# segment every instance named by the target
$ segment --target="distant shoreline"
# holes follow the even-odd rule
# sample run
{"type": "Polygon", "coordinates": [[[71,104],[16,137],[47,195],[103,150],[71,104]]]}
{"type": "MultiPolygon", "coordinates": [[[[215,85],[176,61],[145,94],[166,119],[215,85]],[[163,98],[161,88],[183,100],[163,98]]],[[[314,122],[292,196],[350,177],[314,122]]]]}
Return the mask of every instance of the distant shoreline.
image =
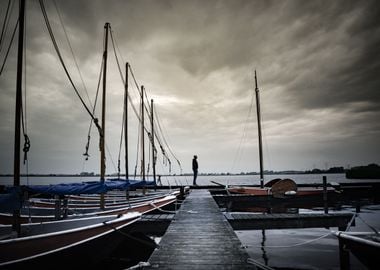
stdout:
{"type": "MultiPolygon", "coordinates": [[[[30,174],[28,175],[22,174],[19,176],[24,177],[31,177],[100,177],[100,174],[30,174]]],[[[328,172],[324,171],[318,172],[291,171],[285,171],[283,172],[264,172],[264,175],[283,175],[306,174],[343,174],[346,172],[328,172]]],[[[199,176],[231,176],[252,175],[258,175],[261,173],[252,172],[254,173],[200,173],[199,176]]],[[[192,176],[192,173],[186,173],[184,174],[157,174],[161,176],[192,176]]],[[[0,174],[0,177],[13,177],[13,174],[0,174]]],[[[118,174],[109,174],[105,177],[118,177],[118,174]]],[[[125,177],[125,175],[121,173],[120,177],[125,177]]],[[[148,177],[152,177],[152,175],[147,175],[148,177]]],[[[131,177],[134,175],[130,175],[131,177]]]]}

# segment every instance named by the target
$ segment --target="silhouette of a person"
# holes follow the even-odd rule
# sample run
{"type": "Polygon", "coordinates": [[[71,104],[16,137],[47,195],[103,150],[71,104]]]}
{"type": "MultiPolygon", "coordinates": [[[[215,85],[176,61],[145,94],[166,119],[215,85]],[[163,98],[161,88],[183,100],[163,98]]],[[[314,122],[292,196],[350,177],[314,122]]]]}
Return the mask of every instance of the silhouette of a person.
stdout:
{"type": "Polygon", "coordinates": [[[196,184],[196,180],[198,173],[198,168],[197,155],[194,155],[194,157],[192,161],[193,178],[193,185],[198,185],[196,184]]]}

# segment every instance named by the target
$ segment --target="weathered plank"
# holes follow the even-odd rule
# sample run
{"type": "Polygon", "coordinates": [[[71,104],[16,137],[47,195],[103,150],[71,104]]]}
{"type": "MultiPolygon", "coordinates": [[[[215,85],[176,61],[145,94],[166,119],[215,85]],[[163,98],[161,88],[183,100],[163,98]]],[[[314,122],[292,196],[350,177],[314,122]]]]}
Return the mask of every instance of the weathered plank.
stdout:
{"type": "Polygon", "coordinates": [[[345,228],[352,218],[354,214],[350,213],[312,214],[263,214],[241,213],[224,213],[225,216],[235,230],[245,230],[268,229],[302,228],[333,227],[345,228]]]}
{"type": "Polygon", "coordinates": [[[247,262],[249,256],[243,248],[235,233],[223,216],[213,198],[207,190],[193,190],[185,200],[179,212],[171,223],[161,241],[158,248],[155,250],[149,260],[150,266],[144,269],[249,269],[255,269],[255,266],[247,262]]]}

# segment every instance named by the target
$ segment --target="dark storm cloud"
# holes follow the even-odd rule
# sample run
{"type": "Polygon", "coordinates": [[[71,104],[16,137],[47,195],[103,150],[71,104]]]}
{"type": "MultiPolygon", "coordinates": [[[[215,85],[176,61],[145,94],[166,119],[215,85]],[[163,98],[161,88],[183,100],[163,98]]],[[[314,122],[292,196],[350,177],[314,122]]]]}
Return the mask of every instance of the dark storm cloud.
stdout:
{"type": "MultiPolygon", "coordinates": [[[[257,151],[255,107],[253,107],[247,127],[246,121],[254,86],[253,70],[257,69],[262,105],[264,129],[276,160],[275,168],[290,169],[311,166],[315,160],[329,159],[329,154],[335,158],[337,146],[369,149],[376,149],[379,130],[379,55],[380,36],[379,5],[377,1],[261,1],[241,0],[233,1],[141,0],[127,1],[55,0],[92,101],[94,99],[103,48],[103,30],[105,21],[110,23],[124,61],[130,62],[140,84],[144,84],[149,94],[154,96],[165,129],[171,139],[172,147],[181,154],[180,158],[187,159],[197,151],[202,158],[204,171],[224,171],[241,139],[245,125],[248,140],[243,145],[251,155],[257,151]],[[361,135],[366,137],[366,141],[357,140],[361,135]]],[[[69,84],[58,61],[43,21],[38,1],[28,1],[27,24],[27,74],[29,118],[36,170],[58,171],[63,170],[81,170],[79,163],[73,156],[81,153],[86,139],[89,118],[69,84]],[[53,152],[61,154],[47,161],[42,156],[51,156],[53,152]]],[[[1,153],[2,171],[7,171],[12,149],[4,145],[12,142],[13,117],[13,98],[15,75],[15,50],[12,50],[6,72],[0,79],[1,94],[0,111],[3,116],[0,136],[2,148],[7,150],[1,153]]],[[[108,82],[108,140],[112,151],[117,151],[122,95],[122,87],[110,44],[108,82]]],[[[74,63],[53,1],[44,1],[58,43],[70,72],[83,97],[85,93],[74,63]]],[[[363,160],[380,160],[378,155],[372,150],[357,157],[348,151],[341,151],[341,163],[354,163],[363,160]]],[[[253,171],[251,158],[247,158],[241,169],[253,171]]],[[[98,163],[96,159],[90,167],[97,172],[98,163]]]]}

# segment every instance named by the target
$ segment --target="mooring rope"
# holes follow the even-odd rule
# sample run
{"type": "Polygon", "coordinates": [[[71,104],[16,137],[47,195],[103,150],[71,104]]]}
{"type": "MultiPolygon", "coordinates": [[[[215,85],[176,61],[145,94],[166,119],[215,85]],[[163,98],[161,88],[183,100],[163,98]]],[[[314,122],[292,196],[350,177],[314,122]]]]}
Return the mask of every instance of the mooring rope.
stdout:
{"type": "Polygon", "coordinates": [[[124,232],[119,229],[116,228],[110,224],[106,223],[108,222],[106,220],[103,224],[111,228],[115,231],[119,233],[124,236],[139,242],[141,243],[155,248],[159,246],[156,242],[154,245],[151,243],[142,239],[135,237],[130,234],[124,232]]]}
{"type": "Polygon", "coordinates": [[[139,263],[135,265],[128,268],[126,268],[126,270],[141,269],[139,268],[147,267],[151,266],[149,262],[139,262],[139,263]]]}
{"type": "Polygon", "coordinates": [[[249,258],[248,257],[247,262],[250,264],[252,264],[260,268],[260,269],[269,270],[273,270],[275,269],[262,263],[256,260],[249,258]]]}
{"type": "MultiPolygon", "coordinates": [[[[308,244],[316,241],[326,237],[332,234],[333,233],[329,232],[321,236],[314,239],[313,239],[303,242],[291,245],[279,246],[268,246],[266,245],[263,247],[268,248],[288,248],[300,246],[308,244]]],[[[252,247],[261,248],[264,246],[252,246],[248,245],[247,247],[252,247]]]]}
{"type": "Polygon", "coordinates": [[[348,224],[345,231],[348,231],[353,223],[355,219],[358,215],[359,214],[354,214],[348,224]]]}
{"type": "Polygon", "coordinates": [[[158,206],[153,203],[150,203],[150,205],[154,207],[154,209],[164,213],[168,213],[175,214],[180,210],[175,211],[165,210],[158,206]]]}
{"type": "Polygon", "coordinates": [[[364,224],[368,226],[368,227],[376,233],[376,235],[379,235],[379,231],[378,233],[377,229],[370,225],[362,218],[358,215],[356,216],[359,217],[364,224]]]}

